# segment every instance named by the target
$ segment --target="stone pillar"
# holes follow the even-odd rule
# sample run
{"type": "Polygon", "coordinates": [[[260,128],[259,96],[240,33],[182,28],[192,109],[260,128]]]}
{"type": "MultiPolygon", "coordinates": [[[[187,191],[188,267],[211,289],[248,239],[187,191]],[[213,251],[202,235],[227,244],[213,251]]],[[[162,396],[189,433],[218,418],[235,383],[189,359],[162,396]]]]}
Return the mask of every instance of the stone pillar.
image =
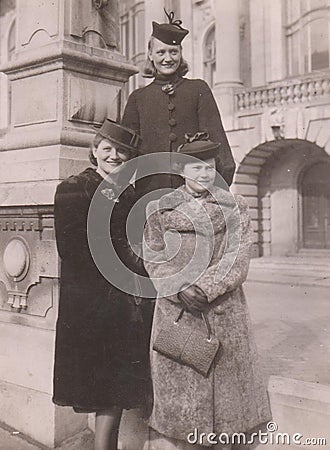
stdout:
{"type": "Polygon", "coordinates": [[[225,129],[231,129],[233,125],[234,107],[235,98],[234,93],[237,88],[241,87],[240,72],[240,56],[239,47],[240,43],[239,16],[239,0],[232,0],[229,2],[226,0],[216,0],[214,3],[216,23],[216,79],[214,92],[221,111],[224,123],[225,129]]]}
{"type": "Polygon", "coordinates": [[[164,0],[144,0],[145,14],[145,36],[146,46],[152,32],[152,20],[160,23],[167,21],[164,11],[165,4],[164,0]]]}
{"type": "Polygon", "coordinates": [[[265,59],[266,81],[267,83],[280,80],[286,77],[286,63],[285,34],[284,27],[285,23],[283,23],[285,16],[283,9],[286,3],[281,0],[275,0],[271,2],[264,0],[265,20],[265,59]]]}
{"type": "Polygon", "coordinates": [[[193,26],[192,13],[193,15],[192,8],[192,1],[186,2],[181,2],[180,7],[180,12],[179,17],[182,21],[182,27],[188,29],[189,33],[182,42],[183,54],[184,59],[188,62],[189,68],[190,69],[188,75],[189,78],[194,78],[194,62],[193,39],[193,26]]]}
{"type": "Polygon", "coordinates": [[[119,114],[121,107],[121,88],[135,70],[120,53],[119,34],[118,0],[54,0],[50,2],[39,0],[16,0],[16,49],[9,62],[1,69],[8,77],[10,87],[10,122],[5,134],[0,139],[0,299],[0,421],[19,430],[50,448],[87,427],[87,416],[72,413],[71,408],[56,407],[52,402],[52,376],[55,329],[58,301],[58,260],[54,237],[53,202],[54,194],[58,181],[88,166],[88,148],[92,134],[91,126],[102,122],[105,116],[115,119],[119,114]]]}
{"type": "MultiPolygon", "coordinates": [[[[251,78],[252,86],[262,86],[266,84],[266,72],[265,49],[265,9],[264,0],[250,0],[250,23],[254,25],[250,27],[251,33],[251,78]]],[[[266,7],[271,6],[268,3],[266,7]]]]}

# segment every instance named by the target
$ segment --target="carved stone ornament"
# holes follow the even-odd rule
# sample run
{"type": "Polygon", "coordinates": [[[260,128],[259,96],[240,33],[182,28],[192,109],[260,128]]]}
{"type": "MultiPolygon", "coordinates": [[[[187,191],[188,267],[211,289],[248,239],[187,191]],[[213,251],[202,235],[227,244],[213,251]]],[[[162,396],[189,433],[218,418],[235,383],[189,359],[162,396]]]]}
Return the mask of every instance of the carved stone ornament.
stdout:
{"type": "Polygon", "coordinates": [[[94,0],[91,2],[84,2],[83,8],[81,0],[70,0],[70,35],[81,38],[85,44],[93,47],[100,48],[118,49],[120,36],[119,17],[119,0],[94,0]]]}
{"type": "Polygon", "coordinates": [[[93,0],[94,7],[97,9],[101,9],[106,6],[107,6],[108,2],[108,0],[93,0]]]}
{"type": "Polygon", "coordinates": [[[30,259],[29,251],[26,242],[21,238],[15,238],[8,242],[4,251],[3,258],[4,269],[5,269],[7,276],[11,277],[15,281],[21,281],[26,275],[28,271],[30,259]]]}
{"type": "Polygon", "coordinates": [[[46,317],[48,311],[53,307],[55,287],[58,280],[58,267],[56,257],[56,253],[53,212],[52,207],[44,206],[34,207],[7,207],[0,208],[0,310],[9,311],[42,317],[46,317]]]}
{"type": "Polygon", "coordinates": [[[274,108],[269,111],[270,119],[270,124],[274,137],[275,141],[276,140],[284,139],[284,129],[285,125],[284,116],[284,109],[282,108],[274,108]]]}

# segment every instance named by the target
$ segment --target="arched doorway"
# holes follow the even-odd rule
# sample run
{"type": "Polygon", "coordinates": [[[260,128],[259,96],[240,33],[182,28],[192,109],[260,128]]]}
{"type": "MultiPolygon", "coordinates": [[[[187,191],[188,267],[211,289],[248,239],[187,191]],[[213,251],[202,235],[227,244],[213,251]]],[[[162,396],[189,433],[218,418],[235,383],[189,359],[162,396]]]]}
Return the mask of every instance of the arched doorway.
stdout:
{"type": "MultiPolygon", "coordinates": [[[[329,249],[330,237],[329,231],[330,221],[329,191],[330,177],[330,157],[324,149],[314,143],[299,139],[282,139],[277,141],[265,142],[254,148],[244,157],[237,170],[234,181],[235,192],[244,196],[248,203],[254,232],[253,249],[253,256],[284,256],[296,254],[304,248],[317,249],[329,249]],[[307,232],[310,228],[307,215],[313,204],[311,186],[315,181],[323,184],[318,189],[321,204],[319,206],[319,223],[328,219],[327,230],[327,237],[325,233],[325,224],[323,228],[323,239],[318,238],[310,239],[307,232]],[[314,174],[308,175],[313,166],[317,167],[314,174]],[[324,197],[328,198],[327,211],[324,206],[325,201],[324,197]],[[325,236],[329,239],[325,245],[325,236]]],[[[319,235],[322,235],[322,229],[319,225],[319,235]]]]}
{"type": "Polygon", "coordinates": [[[302,246],[305,248],[326,249],[330,249],[330,163],[320,162],[313,165],[304,172],[301,183],[302,203],[302,246]]]}

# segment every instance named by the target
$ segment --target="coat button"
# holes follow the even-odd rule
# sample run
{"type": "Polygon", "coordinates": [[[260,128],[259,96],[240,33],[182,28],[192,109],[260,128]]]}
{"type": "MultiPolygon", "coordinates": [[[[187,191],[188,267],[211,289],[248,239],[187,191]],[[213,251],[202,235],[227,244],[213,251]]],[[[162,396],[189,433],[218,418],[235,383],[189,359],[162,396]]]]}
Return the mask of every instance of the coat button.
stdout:
{"type": "Polygon", "coordinates": [[[168,109],[169,111],[173,111],[175,109],[175,105],[173,103],[169,103],[168,105],[168,109]]]}
{"type": "Polygon", "coordinates": [[[169,121],[170,128],[171,127],[173,127],[177,125],[177,121],[173,118],[172,117],[169,121]]]}
{"type": "Polygon", "coordinates": [[[170,133],[169,135],[169,139],[171,142],[175,142],[177,139],[177,135],[174,133],[170,133]]]}

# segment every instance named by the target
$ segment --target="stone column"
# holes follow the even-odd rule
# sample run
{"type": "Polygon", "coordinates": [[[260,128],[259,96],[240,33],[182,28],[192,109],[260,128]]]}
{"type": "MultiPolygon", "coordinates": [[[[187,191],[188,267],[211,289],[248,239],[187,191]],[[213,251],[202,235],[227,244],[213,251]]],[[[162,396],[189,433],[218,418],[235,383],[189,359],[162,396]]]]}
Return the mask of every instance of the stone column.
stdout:
{"type": "MultiPolygon", "coordinates": [[[[252,86],[262,86],[266,84],[266,72],[265,49],[265,9],[264,0],[250,0],[250,23],[254,25],[250,27],[251,33],[251,78],[252,86]]],[[[270,7],[270,4],[266,4],[266,8],[270,7]]]]}
{"type": "Polygon", "coordinates": [[[237,88],[241,87],[240,72],[240,66],[239,47],[240,43],[239,16],[239,0],[232,0],[229,2],[226,0],[216,0],[214,3],[216,23],[216,78],[214,91],[222,114],[225,128],[228,129],[232,128],[234,111],[234,93],[237,88]]]}
{"type": "Polygon", "coordinates": [[[160,23],[167,21],[164,11],[165,4],[164,0],[145,0],[144,4],[145,10],[145,34],[146,46],[152,31],[152,20],[160,23]]]}
{"type": "Polygon", "coordinates": [[[265,59],[266,83],[280,80],[286,77],[286,57],[285,38],[284,24],[285,13],[283,10],[285,3],[280,0],[275,0],[271,2],[264,0],[265,22],[265,59]]]}
{"type": "Polygon", "coordinates": [[[0,69],[8,76],[10,87],[10,123],[5,135],[1,136],[0,167],[0,346],[0,421],[21,431],[48,447],[53,448],[67,438],[87,427],[87,416],[73,413],[71,409],[52,405],[52,376],[55,329],[58,301],[58,260],[54,237],[53,203],[54,193],[59,180],[82,170],[88,165],[88,149],[92,133],[91,126],[102,122],[105,116],[115,119],[119,114],[121,107],[121,87],[135,71],[120,53],[119,34],[118,0],[54,0],[50,2],[38,0],[16,0],[16,49],[9,63],[0,69]]]}
{"type": "Polygon", "coordinates": [[[184,59],[188,62],[189,68],[190,69],[188,77],[194,78],[194,60],[193,41],[194,29],[193,31],[192,8],[192,2],[190,1],[180,3],[180,13],[179,17],[182,21],[182,27],[188,29],[189,33],[182,42],[183,54],[184,59]]]}

